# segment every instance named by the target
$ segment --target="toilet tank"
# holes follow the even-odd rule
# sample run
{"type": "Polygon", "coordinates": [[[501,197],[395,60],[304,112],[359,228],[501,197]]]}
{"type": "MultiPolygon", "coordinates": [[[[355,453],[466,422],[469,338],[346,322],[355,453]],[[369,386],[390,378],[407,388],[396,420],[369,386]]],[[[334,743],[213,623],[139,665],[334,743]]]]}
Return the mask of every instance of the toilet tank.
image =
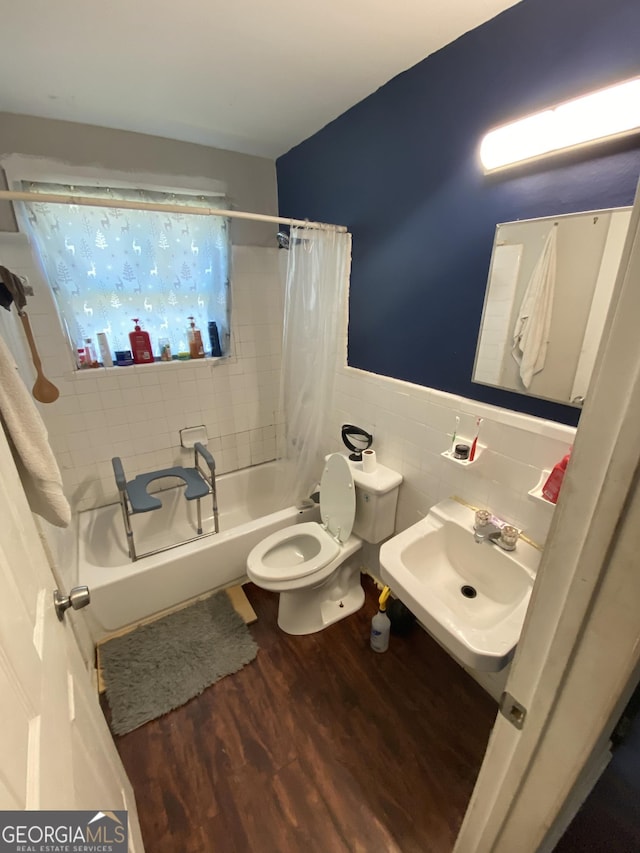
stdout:
{"type": "Polygon", "coordinates": [[[395,519],[399,487],[403,479],[401,474],[378,463],[374,472],[365,474],[362,470],[362,463],[349,460],[349,464],[355,485],[356,493],[356,506],[353,533],[365,541],[374,544],[378,543],[392,535],[395,530],[395,519]]]}

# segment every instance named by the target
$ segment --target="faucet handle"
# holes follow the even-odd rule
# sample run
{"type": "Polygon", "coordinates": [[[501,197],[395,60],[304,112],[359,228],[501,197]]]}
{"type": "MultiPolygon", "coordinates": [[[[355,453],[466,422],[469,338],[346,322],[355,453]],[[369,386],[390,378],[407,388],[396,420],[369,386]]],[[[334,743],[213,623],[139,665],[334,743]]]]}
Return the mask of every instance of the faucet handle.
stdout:
{"type": "Polygon", "coordinates": [[[518,530],[513,526],[507,524],[502,529],[500,539],[500,544],[507,550],[513,550],[515,549],[519,534],[518,530]]]}
{"type": "Polygon", "coordinates": [[[488,510],[484,509],[476,510],[475,517],[475,528],[481,528],[489,524],[491,519],[491,514],[488,510]]]}

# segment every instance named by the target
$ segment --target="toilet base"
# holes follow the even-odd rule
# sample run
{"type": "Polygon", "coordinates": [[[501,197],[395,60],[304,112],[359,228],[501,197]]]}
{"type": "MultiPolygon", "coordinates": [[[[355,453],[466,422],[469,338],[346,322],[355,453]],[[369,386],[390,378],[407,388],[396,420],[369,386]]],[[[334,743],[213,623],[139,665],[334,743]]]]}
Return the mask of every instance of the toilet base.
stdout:
{"type": "Polygon", "coordinates": [[[303,635],[315,633],[354,613],[364,605],[365,595],[361,582],[359,566],[355,564],[344,565],[325,582],[317,587],[280,593],[278,613],[278,626],[286,633],[293,635],[303,635]]]}

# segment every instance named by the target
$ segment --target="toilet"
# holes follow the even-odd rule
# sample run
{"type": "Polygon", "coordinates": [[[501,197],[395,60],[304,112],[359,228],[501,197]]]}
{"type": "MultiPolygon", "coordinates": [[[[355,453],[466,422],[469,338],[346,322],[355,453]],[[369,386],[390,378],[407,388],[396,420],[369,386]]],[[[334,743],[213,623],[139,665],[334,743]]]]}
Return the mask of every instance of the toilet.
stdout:
{"type": "Polygon", "coordinates": [[[247,576],[259,587],[279,593],[278,626],[288,634],[301,635],[314,633],[357,611],[364,604],[364,591],[361,584],[358,559],[353,559],[364,541],[375,545],[393,534],[399,485],[403,481],[400,474],[379,464],[372,473],[363,473],[362,462],[349,461],[343,454],[336,453],[327,457],[320,484],[320,509],[322,522],[306,522],[286,527],[268,536],[253,548],[247,559],[247,576]]]}

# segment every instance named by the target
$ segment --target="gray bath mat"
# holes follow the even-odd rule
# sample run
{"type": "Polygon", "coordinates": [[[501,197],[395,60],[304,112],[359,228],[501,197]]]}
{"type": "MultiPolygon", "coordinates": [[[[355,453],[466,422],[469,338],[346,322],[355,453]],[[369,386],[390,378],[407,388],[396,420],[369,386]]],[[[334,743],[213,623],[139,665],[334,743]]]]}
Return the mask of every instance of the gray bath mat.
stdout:
{"type": "Polygon", "coordinates": [[[108,702],[112,713],[111,728],[114,734],[124,734],[182,705],[221,678],[237,671],[256,657],[258,648],[243,620],[234,609],[226,593],[222,592],[100,645],[100,655],[108,702]]]}

